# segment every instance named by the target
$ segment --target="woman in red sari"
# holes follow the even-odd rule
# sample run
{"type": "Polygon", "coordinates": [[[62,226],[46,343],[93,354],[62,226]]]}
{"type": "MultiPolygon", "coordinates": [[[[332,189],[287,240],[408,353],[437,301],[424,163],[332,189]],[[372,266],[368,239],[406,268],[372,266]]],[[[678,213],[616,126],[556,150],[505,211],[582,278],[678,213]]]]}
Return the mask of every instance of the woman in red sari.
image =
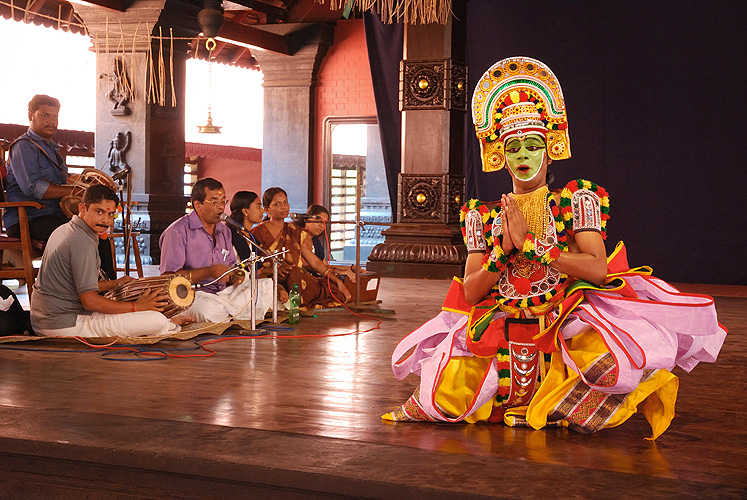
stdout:
{"type": "Polygon", "coordinates": [[[339,305],[339,301],[346,302],[350,297],[350,293],[343,284],[314,253],[310,245],[304,243],[309,234],[292,222],[284,222],[290,211],[286,192],[277,186],[266,190],[263,195],[263,205],[268,219],[254,228],[252,232],[263,248],[271,252],[288,250],[278,267],[279,286],[284,286],[289,292],[293,284],[297,284],[302,300],[302,306],[307,307],[321,306],[326,307],[339,305]],[[303,268],[304,260],[320,277],[313,276],[303,268]]]}

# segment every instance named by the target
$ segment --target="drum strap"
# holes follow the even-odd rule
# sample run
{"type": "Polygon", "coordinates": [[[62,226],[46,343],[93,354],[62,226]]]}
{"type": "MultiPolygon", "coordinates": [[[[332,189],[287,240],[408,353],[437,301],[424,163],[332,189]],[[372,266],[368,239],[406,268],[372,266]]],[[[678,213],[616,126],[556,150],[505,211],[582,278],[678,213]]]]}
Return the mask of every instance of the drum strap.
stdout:
{"type": "Polygon", "coordinates": [[[11,145],[11,147],[15,144],[20,141],[27,141],[33,144],[49,159],[52,164],[67,176],[67,173],[62,166],[63,160],[59,153],[55,151],[57,159],[53,159],[37,142],[30,138],[21,136],[14,141],[11,145]]]}

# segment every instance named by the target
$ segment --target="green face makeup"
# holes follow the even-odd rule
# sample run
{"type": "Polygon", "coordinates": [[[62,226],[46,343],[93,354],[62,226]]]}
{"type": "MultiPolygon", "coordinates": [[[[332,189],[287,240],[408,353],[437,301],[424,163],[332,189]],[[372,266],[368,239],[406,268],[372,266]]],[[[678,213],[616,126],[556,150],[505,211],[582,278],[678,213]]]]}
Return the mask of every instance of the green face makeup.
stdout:
{"type": "Polygon", "coordinates": [[[542,167],[546,146],[544,140],[539,135],[530,135],[521,140],[518,138],[510,138],[505,145],[506,159],[509,168],[517,179],[525,181],[532,180],[540,171],[542,167]]]}

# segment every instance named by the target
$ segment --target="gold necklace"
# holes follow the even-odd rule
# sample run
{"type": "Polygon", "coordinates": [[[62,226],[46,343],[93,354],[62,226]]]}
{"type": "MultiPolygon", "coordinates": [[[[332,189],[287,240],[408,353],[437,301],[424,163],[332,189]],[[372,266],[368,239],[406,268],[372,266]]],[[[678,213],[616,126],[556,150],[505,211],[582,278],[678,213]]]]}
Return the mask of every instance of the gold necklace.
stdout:
{"type": "Polygon", "coordinates": [[[547,195],[549,192],[548,186],[543,186],[531,192],[523,194],[512,194],[528,225],[528,230],[532,232],[538,239],[544,240],[546,230],[548,213],[547,195]]]}
{"type": "MultiPolygon", "coordinates": [[[[527,223],[528,229],[539,239],[544,240],[547,222],[547,195],[549,191],[548,186],[543,186],[534,191],[523,194],[513,194],[513,197],[527,223]]],[[[514,268],[522,277],[529,278],[537,266],[534,262],[527,259],[519,252],[514,259],[514,268]]]]}

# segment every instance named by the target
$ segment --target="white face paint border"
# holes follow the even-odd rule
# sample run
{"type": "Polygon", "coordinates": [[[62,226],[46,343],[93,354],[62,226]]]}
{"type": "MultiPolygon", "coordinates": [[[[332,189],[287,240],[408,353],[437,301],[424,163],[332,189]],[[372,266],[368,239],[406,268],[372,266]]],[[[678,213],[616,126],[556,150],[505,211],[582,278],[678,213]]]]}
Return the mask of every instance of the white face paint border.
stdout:
{"type": "Polygon", "coordinates": [[[547,149],[547,142],[546,138],[543,134],[532,131],[527,131],[525,134],[522,130],[518,130],[515,135],[512,134],[504,139],[504,147],[505,161],[504,159],[505,166],[511,173],[513,178],[521,182],[532,182],[544,168],[545,171],[549,163],[547,149]],[[543,149],[544,153],[539,167],[531,177],[526,179],[519,177],[517,173],[513,170],[509,164],[507,146],[508,141],[512,139],[517,139],[522,142],[532,137],[540,139],[544,145],[543,149]]]}

